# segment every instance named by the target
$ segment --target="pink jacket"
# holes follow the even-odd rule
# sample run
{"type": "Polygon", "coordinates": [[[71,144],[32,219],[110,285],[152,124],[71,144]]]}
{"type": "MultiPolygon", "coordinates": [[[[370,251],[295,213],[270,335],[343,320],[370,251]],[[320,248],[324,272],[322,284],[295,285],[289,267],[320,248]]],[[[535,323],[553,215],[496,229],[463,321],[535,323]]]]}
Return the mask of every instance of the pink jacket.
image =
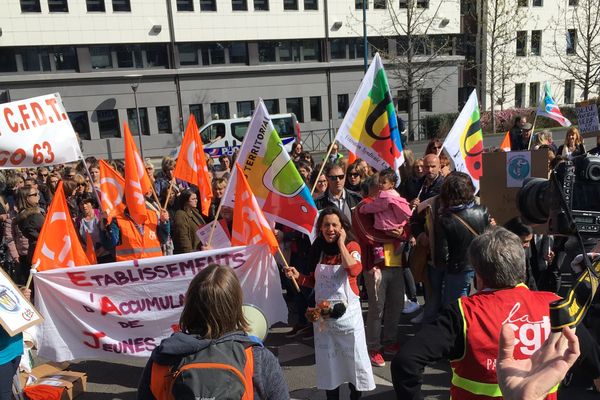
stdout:
{"type": "Polygon", "coordinates": [[[374,214],[374,228],[380,230],[390,230],[404,227],[407,223],[412,213],[408,202],[393,189],[381,191],[372,203],[364,204],[360,209],[360,213],[367,214],[374,214]]]}

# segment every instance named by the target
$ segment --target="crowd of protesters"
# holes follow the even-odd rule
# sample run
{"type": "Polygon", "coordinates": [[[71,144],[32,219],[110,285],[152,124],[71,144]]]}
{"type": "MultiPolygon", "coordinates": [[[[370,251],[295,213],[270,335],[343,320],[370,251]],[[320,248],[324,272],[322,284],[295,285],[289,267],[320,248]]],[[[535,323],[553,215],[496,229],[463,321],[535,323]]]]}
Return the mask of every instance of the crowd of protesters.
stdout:
{"type": "MultiPolygon", "coordinates": [[[[314,331],[310,312],[327,298],[327,289],[345,281],[336,294],[347,299],[347,321],[342,319],[333,328],[353,333],[354,352],[348,357],[327,357],[316,347],[319,388],[327,390],[327,399],[339,399],[339,385],[349,381],[352,400],[360,398],[361,391],[373,390],[372,368],[385,366],[387,356],[407,357],[400,344],[398,326],[402,314],[410,314],[414,325],[433,323],[443,316],[457,317],[456,307],[449,316],[447,307],[455,307],[458,299],[480,289],[475,278],[477,268],[468,256],[470,243],[497,223],[484,204],[480,204],[470,177],[464,173],[452,171],[450,160],[442,151],[442,141],[433,138],[422,156],[404,148],[405,162],[399,171],[387,170],[377,172],[361,159],[348,163],[335,142],[331,144],[324,164],[317,164],[299,142],[293,144],[290,156],[312,193],[316,206],[322,213],[318,223],[319,238],[312,244],[307,236],[283,226],[276,226],[275,233],[292,266],[281,275],[294,324],[286,337],[315,338],[315,346],[343,346],[339,336],[314,331]],[[369,302],[364,333],[360,305],[359,298],[369,302]],[[298,279],[302,287],[298,293],[285,276],[298,279]],[[418,294],[424,294],[425,304],[418,303],[418,294]]],[[[154,190],[146,194],[146,205],[150,215],[147,226],[140,226],[126,213],[110,221],[99,205],[100,171],[98,160],[89,157],[85,162],[32,169],[2,171],[0,175],[0,228],[3,234],[0,252],[4,265],[18,285],[27,281],[37,240],[44,223],[46,212],[61,181],[70,214],[84,248],[93,246],[98,263],[161,255],[179,254],[201,250],[205,246],[196,235],[198,228],[213,220],[220,208],[219,216],[231,224],[232,210],[220,206],[235,158],[221,155],[218,166],[210,163],[213,199],[207,216],[202,214],[197,188],[173,177],[176,161],[169,157],[163,158],[158,169],[149,159],[144,162],[154,190]]],[[[516,215],[505,227],[519,238],[527,262],[524,282],[530,289],[559,292],[561,272],[574,258],[561,238],[538,234],[516,215]]],[[[526,119],[519,117],[510,132],[512,150],[547,149],[549,167],[554,168],[561,162],[586,152],[577,128],[568,129],[564,145],[555,146],[550,132],[544,131],[534,135],[526,119]]],[[[600,376],[600,360],[595,342],[590,347],[586,375],[597,384],[600,376]]],[[[594,339],[600,337],[598,311],[593,308],[587,320],[594,339]]],[[[403,392],[419,398],[419,390],[414,383],[403,392]]],[[[120,161],[109,161],[113,168],[124,175],[124,164],[120,161]]],[[[463,348],[449,347],[452,354],[460,356],[463,348]]],[[[449,354],[435,354],[441,359],[449,354]]]]}

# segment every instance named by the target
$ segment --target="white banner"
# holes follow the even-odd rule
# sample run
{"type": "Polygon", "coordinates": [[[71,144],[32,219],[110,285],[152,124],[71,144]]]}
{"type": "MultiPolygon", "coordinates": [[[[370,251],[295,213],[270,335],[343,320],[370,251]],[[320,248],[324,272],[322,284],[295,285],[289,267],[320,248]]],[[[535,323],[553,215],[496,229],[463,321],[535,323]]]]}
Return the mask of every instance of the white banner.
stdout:
{"type": "Polygon", "coordinates": [[[59,362],[77,359],[108,359],[136,357],[148,357],[161,340],[171,335],[178,323],[188,285],[197,273],[211,263],[228,265],[234,269],[241,283],[244,294],[244,301],[261,309],[271,325],[279,321],[287,322],[287,308],[283,298],[279,275],[275,261],[267,246],[237,247],[84,267],[67,268],[35,273],[36,306],[46,320],[39,328],[38,340],[39,356],[59,362]]]}
{"type": "Polygon", "coordinates": [[[0,168],[37,167],[43,165],[49,165],[65,163],[78,160],[81,153],[76,135],[58,93],[52,94],[4,104],[0,104],[0,168]]]}

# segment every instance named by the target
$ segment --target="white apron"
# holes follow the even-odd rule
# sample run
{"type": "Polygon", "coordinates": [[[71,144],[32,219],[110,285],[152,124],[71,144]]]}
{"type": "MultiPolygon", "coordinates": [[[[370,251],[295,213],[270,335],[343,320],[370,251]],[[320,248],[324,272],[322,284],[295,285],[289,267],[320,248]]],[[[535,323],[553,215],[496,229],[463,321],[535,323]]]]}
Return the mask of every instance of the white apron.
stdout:
{"type": "Polygon", "coordinates": [[[332,390],[347,382],[352,383],[358,391],[369,391],[375,389],[375,385],[370,361],[367,348],[360,299],[352,290],[345,269],[340,265],[330,265],[318,264],[315,273],[315,297],[317,305],[323,300],[328,300],[333,305],[340,302],[344,302],[347,308],[345,314],[338,319],[325,319],[314,322],[314,334],[317,380],[317,388],[323,390],[332,390]]]}

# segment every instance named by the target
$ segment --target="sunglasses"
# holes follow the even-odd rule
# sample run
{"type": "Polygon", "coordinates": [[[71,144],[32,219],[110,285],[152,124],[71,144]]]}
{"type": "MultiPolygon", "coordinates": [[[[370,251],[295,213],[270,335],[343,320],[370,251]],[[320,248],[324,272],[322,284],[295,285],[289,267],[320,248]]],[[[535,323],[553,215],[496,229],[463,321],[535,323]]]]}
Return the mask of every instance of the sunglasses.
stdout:
{"type": "Polygon", "coordinates": [[[42,177],[46,177],[49,175],[47,174],[41,174],[42,177]]]}
{"type": "Polygon", "coordinates": [[[39,195],[39,192],[34,193],[28,194],[28,197],[34,197],[39,195]]]}
{"type": "Polygon", "coordinates": [[[78,183],[78,186],[82,187],[86,187],[87,186],[86,183],[78,183]]]}
{"type": "Polygon", "coordinates": [[[335,180],[343,180],[345,176],[346,175],[343,174],[339,175],[330,175],[329,174],[328,179],[335,180]]]}
{"type": "Polygon", "coordinates": [[[352,173],[347,174],[352,177],[359,177],[360,175],[361,174],[357,173],[352,172],[352,173]]]}

